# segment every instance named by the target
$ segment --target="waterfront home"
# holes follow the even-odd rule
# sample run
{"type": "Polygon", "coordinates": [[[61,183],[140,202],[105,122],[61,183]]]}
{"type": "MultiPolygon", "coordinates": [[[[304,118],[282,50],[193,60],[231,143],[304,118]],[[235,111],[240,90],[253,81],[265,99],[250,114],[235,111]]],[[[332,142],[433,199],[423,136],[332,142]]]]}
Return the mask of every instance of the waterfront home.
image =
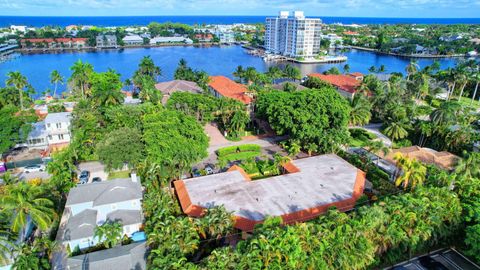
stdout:
{"type": "Polygon", "coordinates": [[[190,39],[185,37],[157,37],[150,39],[150,45],[156,45],[164,43],[180,43],[191,44],[194,42],[190,39]]]}
{"type": "Polygon", "coordinates": [[[253,100],[251,96],[249,95],[247,87],[244,85],[236,82],[224,76],[211,76],[208,84],[208,88],[211,94],[218,98],[221,97],[226,97],[235,99],[243,103],[247,106],[251,104],[253,100]]]}
{"type": "Polygon", "coordinates": [[[225,44],[234,43],[235,41],[235,33],[232,31],[224,31],[216,30],[218,31],[214,32],[215,36],[219,37],[220,43],[227,43],[225,44]]]}
{"type": "Polygon", "coordinates": [[[318,73],[309,74],[308,76],[318,78],[323,81],[328,83],[335,87],[340,94],[352,100],[354,96],[363,79],[363,74],[357,72],[346,75],[342,75],[344,74],[338,75],[330,74],[326,75],[318,73]]]}
{"type": "Polygon", "coordinates": [[[442,36],[438,39],[441,41],[447,42],[451,42],[463,39],[463,36],[460,34],[454,34],[456,35],[442,36]]]}
{"type": "Polygon", "coordinates": [[[22,48],[77,48],[81,48],[85,47],[88,39],[86,38],[31,38],[29,39],[21,39],[20,43],[22,48]]]}
{"type": "Polygon", "coordinates": [[[195,39],[196,39],[200,42],[211,42],[214,37],[213,36],[211,33],[199,33],[194,35],[195,39]]]}
{"type": "Polygon", "coordinates": [[[122,40],[125,45],[129,46],[136,45],[142,45],[144,41],[143,38],[138,35],[127,35],[129,36],[125,36],[122,40]]]}
{"type": "Polygon", "coordinates": [[[99,48],[116,48],[117,46],[117,37],[114,35],[98,35],[96,38],[96,47],[99,48]]]}
{"type": "Polygon", "coordinates": [[[200,217],[204,214],[206,209],[216,206],[223,205],[227,211],[233,212],[235,219],[234,227],[247,232],[253,231],[255,225],[261,223],[268,217],[281,217],[285,225],[310,220],[326,212],[329,208],[334,206],[343,211],[347,211],[353,208],[358,198],[362,196],[365,184],[365,173],[334,154],[318,156],[294,160],[283,166],[284,174],[263,179],[252,181],[245,171],[237,166],[233,166],[226,172],[182,180],[174,181],[175,190],[184,213],[193,217],[200,217]]]}
{"type": "Polygon", "coordinates": [[[72,119],[71,112],[62,112],[58,113],[52,113],[48,114],[44,120],[33,124],[32,129],[27,138],[26,144],[29,148],[38,149],[44,149],[48,147],[48,151],[55,151],[63,148],[67,146],[71,139],[70,129],[71,117],[72,119]]]}
{"type": "Polygon", "coordinates": [[[359,34],[358,32],[352,31],[344,31],[343,34],[349,36],[358,36],[359,34]]]}
{"type": "Polygon", "coordinates": [[[57,240],[67,247],[72,251],[78,247],[80,250],[97,245],[101,240],[94,236],[95,228],[107,222],[118,222],[122,224],[122,235],[129,237],[136,232],[140,231],[143,220],[141,201],[143,197],[142,191],[142,187],[136,174],[132,174],[131,178],[109,180],[100,182],[83,184],[73,188],[69,192],[62,218],[62,223],[57,234],[57,240]]]}
{"type": "Polygon", "coordinates": [[[329,45],[330,48],[335,48],[335,47],[343,44],[343,38],[334,33],[330,33],[326,35],[322,35],[321,38],[329,41],[330,42],[329,45]]]}
{"type": "Polygon", "coordinates": [[[119,270],[123,269],[128,270],[147,270],[146,266],[147,250],[145,242],[140,242],[138,243],[134,243],[122,246],[119,246],[108,249],[71,257],[67,259],[67,270],[119,270]]]}
{"type": "Polygon", "coordinates": [[[67,32],[71,32],[79,29],[80,28],[76,25],[69,25],[65,27],[65,29],[67,32]]]}
{"type": "Polygon", "coordinates": [[[188,92],[192,93],[199,94],[204,92],[205,91],[194,82],[183,80],[174,80],[172,81],[163,82],[155,84],[155,88],[160,91],[163,95],[162,99],[162,103],[165,104],[173,93],[178,91],[183,92],[188,92]]]}

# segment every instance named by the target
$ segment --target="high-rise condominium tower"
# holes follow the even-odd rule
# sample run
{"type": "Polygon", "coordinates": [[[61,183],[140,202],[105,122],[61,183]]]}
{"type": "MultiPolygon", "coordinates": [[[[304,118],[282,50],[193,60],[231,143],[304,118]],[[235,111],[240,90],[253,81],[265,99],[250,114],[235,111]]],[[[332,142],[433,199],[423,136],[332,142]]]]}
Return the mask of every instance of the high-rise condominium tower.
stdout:
{"type": "Polygon", "coordinates": [[[280,54],[291,57],[299,57],[310,58],[316,56],[320,51],[321,29],[321,19],[305,18],[303,11],[295,11],[291,17],[288,11],[281,11],[278,17],[266,19],[265,46],[266,50],[271,53],[280,54]]]}

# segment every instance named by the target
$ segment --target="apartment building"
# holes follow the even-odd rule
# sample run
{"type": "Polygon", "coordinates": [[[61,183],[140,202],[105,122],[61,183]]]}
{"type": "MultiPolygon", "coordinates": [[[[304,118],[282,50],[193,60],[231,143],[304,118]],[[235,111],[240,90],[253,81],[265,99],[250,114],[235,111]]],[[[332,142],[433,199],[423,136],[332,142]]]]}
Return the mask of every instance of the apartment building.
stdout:
{"type": "Polygon", "coordinates": [[[290,57],[314,58],[320,52],[321,30],[321,19],[305,18],[303,11],[295,11],[291,17],[289,11],[281,11],[278,17],[270,18],[266,18],[265,47],[267,52],[284,55],[290,57]]]}

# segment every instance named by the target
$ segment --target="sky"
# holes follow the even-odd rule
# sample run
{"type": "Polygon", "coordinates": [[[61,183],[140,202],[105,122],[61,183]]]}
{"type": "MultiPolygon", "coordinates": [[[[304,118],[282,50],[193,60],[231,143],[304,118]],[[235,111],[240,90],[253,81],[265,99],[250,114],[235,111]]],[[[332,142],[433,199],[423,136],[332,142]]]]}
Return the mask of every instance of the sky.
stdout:
{"type": "Polygon", "coordinates": [[[354,17],[396,17],[407,18],[411,17],[428,18],[480,18],[480,0],[222,0],[218,1],[212,0],[0,0],[0,15],[21,16],[113,16],[158,15],[275,15],[281,10],[304,10],[307,16],[331,16],[354,17]]]}

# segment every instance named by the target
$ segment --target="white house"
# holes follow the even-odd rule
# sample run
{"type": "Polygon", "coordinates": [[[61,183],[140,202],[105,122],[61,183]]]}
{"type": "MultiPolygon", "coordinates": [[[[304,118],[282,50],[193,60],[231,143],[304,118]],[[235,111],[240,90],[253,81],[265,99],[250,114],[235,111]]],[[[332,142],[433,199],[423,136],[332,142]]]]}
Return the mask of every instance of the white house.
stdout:
{"type": "Polygon", "coordinates": [[[17,31],[22,33],[26,33],[27,31],[27,27],[22,25],[12,25],[11,24],[10,29],[12,33],[16,33],[17,31]]]}
{"type": "Polygon", "coordinates": [[[127,35],[129,36],[125,36],[122,40],[123,41],[125,45],[142,45],[143,43],[143,38],[138,35],[127,35]]]}
{"type": "Polygon", "coordinates": [[[62,112],[58,113],[49,113],[43,121],[32,124],[32,129],[27,138],[26,144],[31,148],[44,149],[48,146],[51,148],[56,148],[60,146],[63,146],[69,143],[71,139],[70,129],[71,117],[71,112],[62,112]]]}
{"type": "Polygon", "coordinates": [[[165,43],[180,43],[191,44],[194,42],[190,39],[185,37],[157,37],[150,39],[150,45],[153,45],[165,43]]]}
{"type": "Polygon", "coordinates": [[[141,184],[135,174],[132,174],[132,178],[124,179],[117,179],[80,185],[70,190],[63,215],[62,220],[67,220],[61,226],[57,234],[57,241],[61,242],[66,246],[73,250],[77,247],[83,249],[96,245],[101,241],[94,235],[96,227],[101,225],[108,221],[119,222],[122,226],[123,230],[122,235],[129,237],[134,233],[139,231],[143,222],[143,217],[141,203],[143,197],[141,184]]]}

